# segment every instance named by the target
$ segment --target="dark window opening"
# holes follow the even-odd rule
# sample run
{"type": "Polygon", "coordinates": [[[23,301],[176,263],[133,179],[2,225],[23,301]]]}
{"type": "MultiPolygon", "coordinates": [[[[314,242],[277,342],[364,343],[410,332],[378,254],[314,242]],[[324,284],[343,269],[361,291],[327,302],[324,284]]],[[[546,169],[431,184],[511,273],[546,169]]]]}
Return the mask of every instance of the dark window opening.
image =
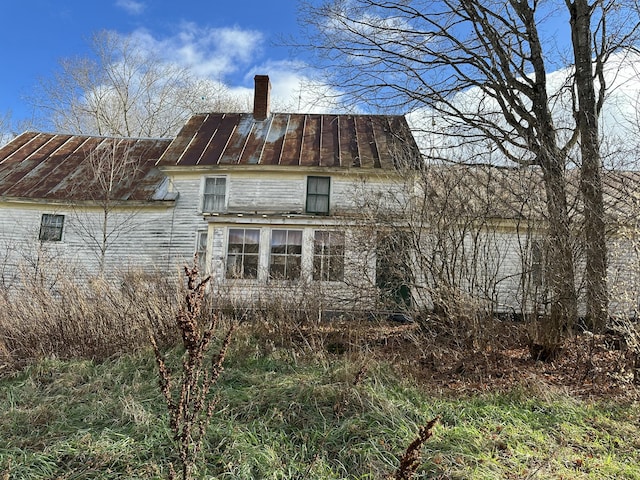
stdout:
{"type": "Polygon", "coordinates": [[[62,239],[64,222],[64,215],[44,214],[42,216],[39,237],[39,241],[61,241],[62,239]]]}

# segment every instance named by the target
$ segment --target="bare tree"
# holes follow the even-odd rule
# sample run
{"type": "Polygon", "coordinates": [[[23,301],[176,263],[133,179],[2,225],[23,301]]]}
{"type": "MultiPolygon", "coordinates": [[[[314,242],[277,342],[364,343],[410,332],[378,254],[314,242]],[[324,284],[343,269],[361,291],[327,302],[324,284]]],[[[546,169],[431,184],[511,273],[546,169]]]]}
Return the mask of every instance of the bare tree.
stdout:
{"type": "Polygon", "coordinates": [[[140,227],[139,208],[128,205],[124,198],[129,198],[129,192],[137,182],[142,181],[148,170],[143,163],[145,157],[135,141],[124,139],[107,138],[100,140],[99,144],[88,152],[81,172],[88,177],[82,185],[83,190],[81,198],[87,198],[89,203],[80,201],[74,203],[73,227],[84,240],[91,251],[95,253],[98,263],[98,273],[102,276],[105,272],[108,250],[123,236],[140,227]]]}
{"type": "Polygon", "coordinates": [[[127,137],[171,137],[178,131],[192,113],[207,111],[237,111],[246,108],[246,101],[232,96],[222,83],[196,77],[189,69],[163,60],[158,52],[150,52],[131,37],[126,37],[110,31],[102,31],[94,35],[92,45],[93,56],[60,60],[60,70],[52,77],[41,80],[37,93],[29,100],[43,116],[45,125],[51,125],[55,131],[79,134],[111,135],[127,137]]]}
{"type": "Polygon", "coordinates": [[[11,118],[9,113],[4,113],[6,114],[0,115],[0,145],[3,145],[13,137],[11,129],[11,118]]]}
{"type": "Polygon", "coordinates": [[[589,314],[594,324],[601,324],[607,310],[606,287],[606,250],[602,230],[599,141],[596,125],[602,100],[596,103],[595,91],[602,99],[606,86],[601,70],[610,55],[630,41],[637,28],[637,11],[624,11],[618,2],[601,0],[589,1],[543,2],[520,0],[418,0],[412,1],[336,0],[316,4],[306,2],[302,21],[308,28],[309,47],[317,54],[320,66],[331,76],[326,80],[342,89],[348,99],[386,109],[419,110],[432,119],[425,127],[429,134],[434,134],[433,126],[441,137],[432,153],[439,159],[451,159],[451,152],[471,158],[497,151],[502,160],[523,167],[537,166],[541,169],[546,197],[549,248],[547,258],[547,275],[551,306],[537,341],[542,347],[542,355],[550,358],[557,354],[565,331],[577,317],[577,300],[565,169],[577,158],[579,141],[583,171],[582,180],[585,208],[589,213],[584,230],[589,248],[587,253],[589,301],[589,314]],[[566,7],[571,15],[565,26],[572,35],[576,74],[565,78],[549,75],[552,70],[566,65],[558,38],[547,35],[550,29],[546,21],[566,14],[566,7]],[[616,32],[606,26],[617,25],[616,32]]]}
{"type": "Polygon", "coordinates": [[[0,146],[8,142],[20,133],[29,130],[32,126],[30,120],[23,119],[18,121],[14,119],[11,111],[0,114],[0,146]]]}

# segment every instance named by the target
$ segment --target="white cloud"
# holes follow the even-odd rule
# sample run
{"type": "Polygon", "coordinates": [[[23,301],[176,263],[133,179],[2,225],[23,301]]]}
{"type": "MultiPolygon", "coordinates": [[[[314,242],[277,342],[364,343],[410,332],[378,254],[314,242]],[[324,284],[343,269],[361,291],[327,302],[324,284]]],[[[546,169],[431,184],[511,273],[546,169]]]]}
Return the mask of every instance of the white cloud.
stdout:
{"type": "MultiPolygon", "coordinates": [[[[310,77],[306,73],[305,64],[301,62],[283,61],[269,61],[252,69],[246,76],[253,78],[253,74],[264,74],[269,75],[272,86],[272,110],[280,112],[323,113],[335,112],[341,109],[340,100],[340,92],[310,77]]],[[[250,78],[246,78],[247,84],[250,78]]]]}
{"type": "Polygon", "coordinates": [[[128,13],[132,15],[139,15],[145,10],[146,6],[143,2],[138,1],[134,0],[116,0],[116,6],[123,9],[128,13]]]}
{"type": "Polygon", "coordinates": [[[212,28],[200,27],[192,23],[184,23],[177,34],[171,37],[163,38],[156,38],[145,30],[137,30],[132,35],[141,48],[162,55],[166,60],[191,69],[197,75],[217,79],[230,75],[250,66],[253,60],[262,53],[262,46],[264,39],[262,33],[254,30],[244,30],[238,27],[212,28]]]}
{"type": "MultiPolygon", "coordinates": [[[[600,118],[601,151],[604,157],[605,165],[629,168],[630,163],[639,168],[636,160],[640,151],[640,69],[640,55],[633,52],[621,52],[611,57],[605,66],[606,95],[600,118]]],[[[477,156],[474,161],[503,163],[506,159],[501,155],[490,158],[487,153],[489,149],[485,134],[468,126],[464,126],[458,117],[435,113],[427,108],[418,108],[406,116],[424,153],[445,156],[460,155],[468,157],[477,156]],[[465,136],[455,136],[460,131],[464,131],[465,136]]],[[[547,78],[552,112],[560,140],[566,139],[575,126],[571,90],[567,85],[571,85],[572,66],[548,73],[547,78]]],[[[504,126],[508,130],[499,106],[475,87],[456,94],[452,104],[461,111],[493,119],[498,127],[504,126]]],[[[527,156],[531,153],[523,151],[527,156]]]]}
{"type": "Polygon", "coordinates": [[[243,98],[248,96],[252,97],[254,74],[264,74],[270,76],[272,87],[272,110],[282,112],[326,113],[339,110],[340,93],[324,84],[311,78],[304,63],[294,61],[269,59],[258,63],[265,50],[263,46],[265,39],[260,31],[242,29],[238,27],[210,28],[201,27],[192,23],[183,23],[176,35],[165,38],[158,38],[146,30],[139,30],[131,34],[132,39],[141,51],[151,52],[155,55],[161,55],[165,61],[189,68],[196,76],[220,82],[226,86],[229,92],[243,98]],[[242,85],[234,84],[233,80],[242,81],[242,85]]]}

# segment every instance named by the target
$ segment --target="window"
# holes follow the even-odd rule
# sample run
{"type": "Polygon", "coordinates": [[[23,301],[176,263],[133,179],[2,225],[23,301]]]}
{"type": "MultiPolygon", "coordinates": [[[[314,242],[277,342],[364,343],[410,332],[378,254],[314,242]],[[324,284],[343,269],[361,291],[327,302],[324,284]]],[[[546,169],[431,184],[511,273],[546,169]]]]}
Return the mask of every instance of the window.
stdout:
{"type": "Polygon", "coordinates": [[[314,238],[314,250],[313,279],[323,281],[342,281],[344,278],[344,253],[345,237],[343,232],[329,231],[316,231],[314,238]]]}
{"type": "Polygon", "coordinates": [[[206,272],[207,259],[206,261],[207,239],[207,231],[197,231],[197,240],[196,251],[198,258],[198,263],[199,269],[202,274],[206,272]]]}
{"type": "Polygon", "coordinates": [[[42,216],[39,237],[39,241],[61,241],[62,239],[64,220],[64,215],[44,214],[42,216]]]}
{"type": "Polygon", "coordinates": [[[539,287],[543,285],[544,277],[544,253],[543,246],[542,242],[534,240],[531,246],[531,270],[530,268],[531,275],[531,284],[535,287],[539,287]]]}
{"type": "Polygon", "coordinates": [[[381,300],[391,309],[403,309],[411,307],[413,301],[410,288],[408,283],[412,277],[412,272],[410,260],[411,240],[406,232],[385,232],[379,231],[376,235],[376,285],[379,289],[381,300]]]}
{"type": "Polygon", "coordinates": [[[258,270],[260,229],[229,229],[226,271],[226,278],[247,279],[256,279],[258,270]]]}
{"type": "Polygon", "coordinates": [[[205,179],[202,210],[204,213],[223,212],[226,206],[226,177],[209,177],[205,179]]]}
{"type": "Polygon", "coordinates": [[[301,270],[302,242],[302,231],[298,230],[272,230],[269,273],[270,278],[277,279],[295,280],[300,278],[301,270]]]}
{"type": "Polygon", "coordinates": [[[307,213],[325,214],[329,214],[330,177],[319,177],[309,176],[307,179],[307,194],[306,209],[307,213]]]}

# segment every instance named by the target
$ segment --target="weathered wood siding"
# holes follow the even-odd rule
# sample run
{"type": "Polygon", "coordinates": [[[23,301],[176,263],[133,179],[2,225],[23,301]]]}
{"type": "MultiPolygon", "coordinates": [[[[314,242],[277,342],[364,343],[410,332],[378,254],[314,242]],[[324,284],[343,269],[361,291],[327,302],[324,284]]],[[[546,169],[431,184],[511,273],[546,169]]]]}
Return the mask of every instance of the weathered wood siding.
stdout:
{"type": "MultiPolygon", "coordinates": [[[[0,254],[2,258],[2,281],[8,286],[24,276],[46,274],[52,276],[64,271],[73,272],[81,279],[98,272],[101,254],[103,213],[100,209],[47,204],[5,204],[0,209],[0,254]],[[39,233],[43,214],[64,215],[63,237],[61,241],[39,241],[39,233]]],[[[110,274],[135,269],[150,271],[164,271],[174,269],[175,256],[172,252],[171,232],[172,208],[142,207],[110,211],[108,215],[107,230],[108,235],[105,259],[105,272],[110,274]]]]}

